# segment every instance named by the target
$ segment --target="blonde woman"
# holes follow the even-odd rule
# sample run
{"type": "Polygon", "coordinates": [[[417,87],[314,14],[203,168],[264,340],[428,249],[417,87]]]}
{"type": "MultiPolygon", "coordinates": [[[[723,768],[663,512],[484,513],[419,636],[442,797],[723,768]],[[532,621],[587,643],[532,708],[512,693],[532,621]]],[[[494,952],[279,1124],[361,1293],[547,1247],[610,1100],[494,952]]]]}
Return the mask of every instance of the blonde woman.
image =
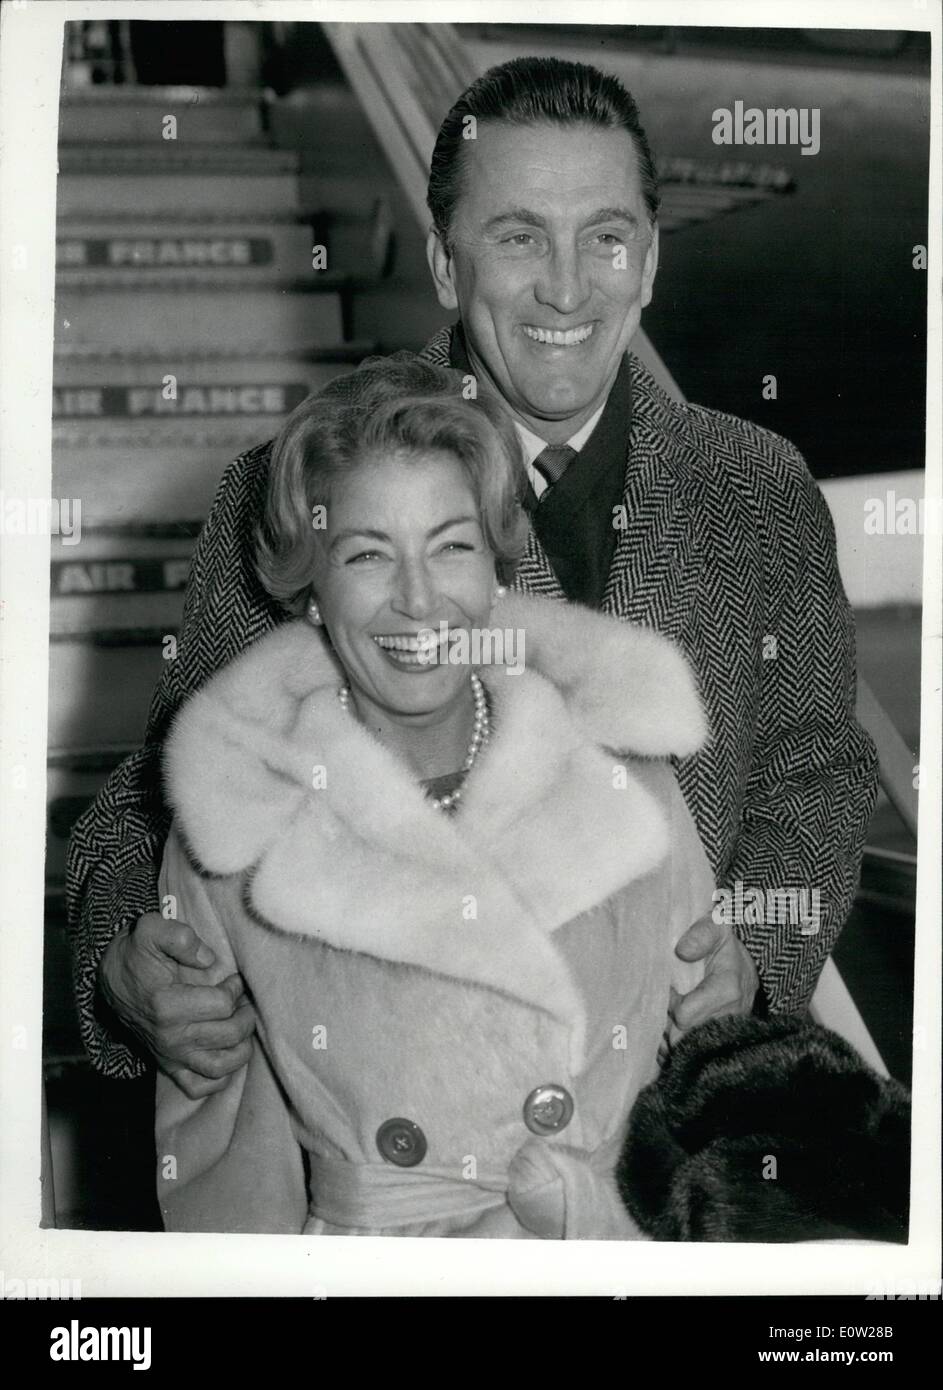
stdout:
{"type": "Polygon", "coordinates": [[[656,1073],[671,989],[691,989],[699,971],[674,957],[674,942],[710,907],[713,879],[669,762],[698,748],[706,731],[694,681],[682,656],[662,637],[580,608],[504,591],[529,537],[519,500],[522,467],[513,426],[498,405],[463,401],[457,374],[418,361],[373,362],[298,408],[277,443],[257,555],[261,581],[293,616],[214,677],[180,712],[165,754],[165,779],[176,820],[164,856],[160,890],[215,952],[218,979],[240,972],[259,1016],[251,1060],[220,1092],[192,1101],[167,1076],[158,1076],[158,1154],[176,1156],[175,1175],[157,1179],[168,1230],[629,1239],[640,1235],[619,1197],[614,1172],[632,1101],[656,1073]]]}

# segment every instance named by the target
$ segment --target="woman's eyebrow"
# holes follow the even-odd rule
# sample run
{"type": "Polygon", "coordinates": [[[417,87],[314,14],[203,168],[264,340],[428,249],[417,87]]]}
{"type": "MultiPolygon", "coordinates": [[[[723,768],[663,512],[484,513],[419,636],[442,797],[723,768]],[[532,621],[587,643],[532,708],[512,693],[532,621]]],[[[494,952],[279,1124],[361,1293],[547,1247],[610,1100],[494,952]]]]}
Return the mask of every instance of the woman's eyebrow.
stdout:
{"type": "Polygon", "coordinates": [[[345,540],[355,538],[370,539],[389,542],[390,538],[388,534],[381,531],[368,529],[348,528],[337,533],[331,540],[329,549],[333,550],[336,545],[345,540]]]}
{"type": "Polygon", "coordinates": [[[477,523],[480,519],[476,516],[471,514],[468,514],[453,518],[442,523],[431,530],[426,534],[430,538],[435,537],[450,528],[458,525],[470,523],[477,523]]]}
{"type": "MultiPolygon", "coordinates": [[[[329,549],[333,550],[336,545],[346,540],[353,539],[370,539],[390,543],[391,539],[388,533],[366,528],[346,528],[335,535],[331,540],[329,549]]],[[[458,525],[478,522],[479,518],[472,514],[465,514],[457,517],[451,518],[439,524],[426,533],[428,538],[433,538],[448,529],[458,525]]]]}

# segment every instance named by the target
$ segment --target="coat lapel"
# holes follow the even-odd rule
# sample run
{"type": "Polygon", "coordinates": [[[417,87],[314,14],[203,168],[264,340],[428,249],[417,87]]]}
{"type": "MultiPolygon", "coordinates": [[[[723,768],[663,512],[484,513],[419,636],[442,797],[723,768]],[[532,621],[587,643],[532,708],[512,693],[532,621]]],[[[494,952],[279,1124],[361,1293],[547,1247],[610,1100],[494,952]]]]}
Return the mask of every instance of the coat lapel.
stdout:
{"type": "Polygon", "coordinates": [[[567,602],[566,596],[544,549],[532,528],[530,527],[525,551],[514,573],[513,587],[517,590],[562,602],[567,602]]]}
{"type": "Polygon", "coordinates": [[[694,533],[691,521],[696,512],[694,451],[679,414],[637,358],[632,357],[633,411],[619,531],[602,610],[616,616],[653,623],[658,629],[677,636],[687,611],[682,580],[690,571],[690,554],[694,533]]]}

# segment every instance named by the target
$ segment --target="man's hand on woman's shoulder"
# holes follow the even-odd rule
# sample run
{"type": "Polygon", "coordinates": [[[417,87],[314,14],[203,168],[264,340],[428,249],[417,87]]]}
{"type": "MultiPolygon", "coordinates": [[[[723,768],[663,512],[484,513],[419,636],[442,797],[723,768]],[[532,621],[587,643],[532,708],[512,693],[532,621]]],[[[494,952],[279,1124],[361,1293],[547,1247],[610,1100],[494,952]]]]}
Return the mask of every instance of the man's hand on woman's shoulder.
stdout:
{"type": "Polygon", "coordinates": [[[154,1057],[158,1067],[175,1080],[188,1097],[195,1100],[225,1088],[229,1078],[249,1060],[256,1018],[237,973],[214,985],[184,983],[183,969],[209,970],[216,960],[214,953],[185,922],[165,920],[159,913],[146,913],[131,928],[120,931],[106,950],[99,968],[99,986],[105,1002],[154,1057]]]}

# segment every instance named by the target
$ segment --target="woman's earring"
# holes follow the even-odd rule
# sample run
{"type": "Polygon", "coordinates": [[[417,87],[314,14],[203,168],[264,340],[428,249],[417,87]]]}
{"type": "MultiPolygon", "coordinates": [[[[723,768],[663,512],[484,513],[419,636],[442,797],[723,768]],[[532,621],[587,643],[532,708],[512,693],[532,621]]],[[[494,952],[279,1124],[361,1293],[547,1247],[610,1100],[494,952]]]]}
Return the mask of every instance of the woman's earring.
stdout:
{"type": "Polygon", "coordinates": [[[497,600],[505,597],[507,593],[507,588],[503,585],[498,584],[495,588],[494,595],[494,599],[497,600]]]}
{"type": "Polygon", "coordinates": [[[323,621],[319,607],[316,601],[311,601],[308,606],[307,613],[308,621],[315,626],[321,626],[323,621]]]}

